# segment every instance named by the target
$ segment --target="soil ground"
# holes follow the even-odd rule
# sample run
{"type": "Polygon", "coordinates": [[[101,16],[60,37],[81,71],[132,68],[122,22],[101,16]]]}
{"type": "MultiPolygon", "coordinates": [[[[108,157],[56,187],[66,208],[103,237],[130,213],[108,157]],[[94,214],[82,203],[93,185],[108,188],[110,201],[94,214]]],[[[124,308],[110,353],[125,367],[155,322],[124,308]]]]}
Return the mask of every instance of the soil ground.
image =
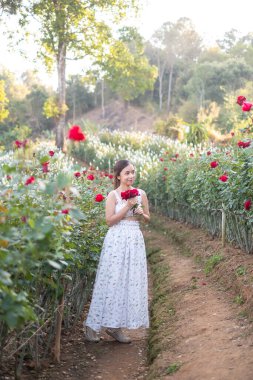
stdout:
{"type": "Polygon", "coordinates": [[[248,255],[237,248],[230,245],[222,248],[220,240],[211,238],[205,231],[155,215],[152,224],[144,228],[144,233],[150,265],[150,286],[152,283],[152,296],[150,288],[150,304],[151,326],[149,331],[141,330],[127,332],[132,339],[131,344],[120,344],[102,332],[102,340],[98,343],[84,342],[82,321],[72,330],[63,335],[61,364],[51,364],[37,376],[34,371],[24,374],[23,379],[63,380],[61,378],[76,380],[96,379],[109,380],[137,379],[214,380],[253,380],[253,332],[252,328],[253,307],[253,255],[248,255]]]}

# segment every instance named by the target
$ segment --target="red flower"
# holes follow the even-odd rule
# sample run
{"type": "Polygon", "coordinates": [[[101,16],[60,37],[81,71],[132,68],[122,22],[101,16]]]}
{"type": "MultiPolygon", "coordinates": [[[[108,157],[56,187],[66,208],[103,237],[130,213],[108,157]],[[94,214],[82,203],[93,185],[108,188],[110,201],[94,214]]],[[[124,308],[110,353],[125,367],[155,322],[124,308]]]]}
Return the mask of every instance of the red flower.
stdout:
{"type": "Polygon", "coordinates": [[[169,160],[176,162],[178,160],[174,157],[173,157],[169,160]]]}
{"type": "Polygon", "coordinates": [[[27,222],[27,217],[26,216],[22,216],[21,219],[22,222],[25,223],[27,222]]]}
{"type": "Polygon", "coordinates": [[[192,153],[190,153],[190,157],[194,157],[194,154],[192,153]]]}
{"type": "Polygon", "coordinates": [[[235,134],[234,132],[231,132],[231,133],[232,138],[235,134]]]}
{"type": "Polygon", "coordinates": [[[7,180],[11,180],[12,178],[12,176],[8,175],[6,176],[7,180]]]}
{"type": "Polygon", "coordinates": [[[73,126],[72,126],[68,132],[68,138],[75,141],[85,141],[86,138],[81,129],[80,126],[75,125],[73,126]]]}
{"type": "Polygon", "coordinates": [[[18,149],[22,147],[23,143],[22,141],[16,140],[15,143],[17,149],[18,147],[18,149]]]}
{"type": "Polygon", "coordinates": [[[63,214],[69,214],[69,209],[64,209],[60,212],[63,214]]]}
{"type": "Polygon", "coordinates": [[[245,101],[246,101],[246,97],[244,96],[238,96],[237,98],[237,102],[236,103],[241,106],[242,106],[245,101]]]}
{"type": "Polygon", "coordinates": [[[216,161],[214,161],[210,163],[211,168],[215,168],[220,164],[216,161]]]}
{"type": "Polygon", "coordinates": [[[35,178],[32,176],[30,177],[26,180],[25,185],[27,185],[31,184],[35,182],[35,178]]]}
{"type": "Polygon", "coordinates": [[[77,179],[78,178],[81,176],[81,173],[79,172],[75,172],[74,175],[77,179]]]}
{"type": "Polygon", "coordinates": [[[164,158],[161,157],[159,160],[162,162],[164,161],[164,158]]]}
{"type": "Polygon", "coordinates": [[[124,191],[126,192],[121,192],[121,197],[123,200],[127,200],[131,198],[133,198],[139,195],[138,189],[134,188],[135,189],[131,189],[124,191]]]}
{"type": "Polygon", "coordinates": [[[54,156],[55,153],[53,153],[55,152],[51,150],[50,149],[49,154],[51,157],[54,156]]]}
{"type": "Polygon", "coordinates": [[[85,176],[87,174],[87,170],[84,170],[83,173],[85,176]]]}
{"type": "Polygon", "coordinates": [[[166,167],[164,167],[164,171],[167,171],[169,169],[166,167]]]}
{"type": "Polygon", "coordinates": [[[114,176],[113,174],[109,174],[108,178],[109,177],[111,180],[112,178],[113,180],[114,176]]]}
{"type": "Polygon", "coordinates": [[[226,182],[228,180],[228,176],[224,174],[223,175],[219,177],[219,180],[223,182],[226,182]]]}
{"type": "Polygon", "coordinates": [[[208,156],[212,154],[211,151],[207,151],[207,154],[208,156]]]}
{"type": "Polygon", "coordinates": [[[249,147],[251,144],[251,142],[250,141],[246,142],[240,141],[237,143],[238,147],[243,148],[249,147]]]}
{"type": "Polygon", "coordinates": [[[250,111],[253,105],[252,103],[244,102],[242,106],[242,111],[246,112],[250,111]]]}
{"type": "Polygon", "coordinates": [[[244,209],[246,210],[250,210],[252,203],[253,202],[249,199],[245,201],[244,204],[244,209]]]}
{"type": "Polygon", "coordinates": [[[89,180],[92,180],[92,182],[95,178],[93,174],[91,174],[87,176],[88,181],[89,180]]]}
{"type": "Polygon", "coordinates": [[[43,163],[42,164],[42,169],[43,173],[45,173],[49,172],[48,166],[49,164],[49,162],[45,162],[43,163]]]}
{"type": "Polygon", "coordinates": [[[95,201],[98,202],[102,202],[105,198],[102,194],[97,194],[95,198],[95,201]]]}
{"type": "Polygon", "coordinates": [[[176,155],[175,153],[175,157],[178,158],[179,156],[178,152],[176,155]]]}

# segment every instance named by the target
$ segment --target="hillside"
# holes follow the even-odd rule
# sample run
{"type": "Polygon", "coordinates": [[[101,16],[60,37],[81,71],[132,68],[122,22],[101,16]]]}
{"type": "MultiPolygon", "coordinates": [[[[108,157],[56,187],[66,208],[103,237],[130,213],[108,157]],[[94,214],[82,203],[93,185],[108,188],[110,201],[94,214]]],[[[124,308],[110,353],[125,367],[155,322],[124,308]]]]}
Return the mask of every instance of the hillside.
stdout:
{"type": "Polygon", "coordinates": [[[145,109],[129,105],[128,108],[125,108],[124,103],[117,100],[105,106],[105,116],[103,119],[101,107],[97,108],[90,111],[83,115],[82,119],[93,122],[95,124],[107,127],[113,130],[116,129],[125,130],[152,131],[154,130],[153,125],[156,118],[154,114],[149,113],[145,109]]]}

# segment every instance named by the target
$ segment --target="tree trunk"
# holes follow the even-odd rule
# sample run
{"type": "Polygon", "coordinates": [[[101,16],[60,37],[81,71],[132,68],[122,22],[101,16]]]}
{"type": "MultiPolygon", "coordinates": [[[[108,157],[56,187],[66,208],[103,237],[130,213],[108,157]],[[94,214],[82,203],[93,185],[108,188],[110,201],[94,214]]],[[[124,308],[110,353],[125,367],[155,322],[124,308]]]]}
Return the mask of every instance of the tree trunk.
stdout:
{"type": "Polygon", "coordinates": [[[170,108],[171,98],[172,82],[173,72],[173,68],[174,68],[172,64],[171,67],[169,77],[168,91],[167,104],[167,110],[169,114],[170,112],[170,108]]]}
{"type": "Polygon", "coordinates": [[[101,84],[101,104],[102,114],[102,118],[106,117],[105,116],[104,100],[104,79],[102,79],[101,84]]]}
{"type": "Polygon", "coordinates": [[[58,85],[58,105],[60,112],[60,114],[56,128],[56,146],[61,149],[63,149],[64,145],[65,127],[65,111],[66,89],[65,79],[66,75],[66,47],[64,43],[65,42],[63,42],[59,44],[59,46],[57,58],[57,63],[58,85]]]}
{"type": "Polygon", "coordinates": [[[159,56],[158,58],[158,66],[159,74],[158,78],[159,82],[159,110],[162,111],[163,99],[163,79],[165,67],[164,63],[161,67],[160,58],[159,56]]]}

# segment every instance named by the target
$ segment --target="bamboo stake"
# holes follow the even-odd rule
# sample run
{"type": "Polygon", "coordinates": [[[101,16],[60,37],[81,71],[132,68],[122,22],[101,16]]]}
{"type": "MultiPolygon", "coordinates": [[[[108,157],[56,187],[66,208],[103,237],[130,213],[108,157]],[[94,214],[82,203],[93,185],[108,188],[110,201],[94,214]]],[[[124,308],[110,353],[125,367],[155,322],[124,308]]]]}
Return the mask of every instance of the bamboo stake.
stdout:
{"type": "Polygon", "coordinates": [[[226,215],[223,205],[222,206],[222,211],[221,209],[222,213],[222,246],[225,247],[226,235],[226,215]]]}
{"type": "Polygon", "coordinates": [[[55,343],[53,351],[53,356],[55,361],[58,363],[60,362],[60,358],[61,340],[61,333],[62,323],[64,308],[64,290],[61,298],[59,304],[57,311],[56,320],[56,328],[55,343]]]}

